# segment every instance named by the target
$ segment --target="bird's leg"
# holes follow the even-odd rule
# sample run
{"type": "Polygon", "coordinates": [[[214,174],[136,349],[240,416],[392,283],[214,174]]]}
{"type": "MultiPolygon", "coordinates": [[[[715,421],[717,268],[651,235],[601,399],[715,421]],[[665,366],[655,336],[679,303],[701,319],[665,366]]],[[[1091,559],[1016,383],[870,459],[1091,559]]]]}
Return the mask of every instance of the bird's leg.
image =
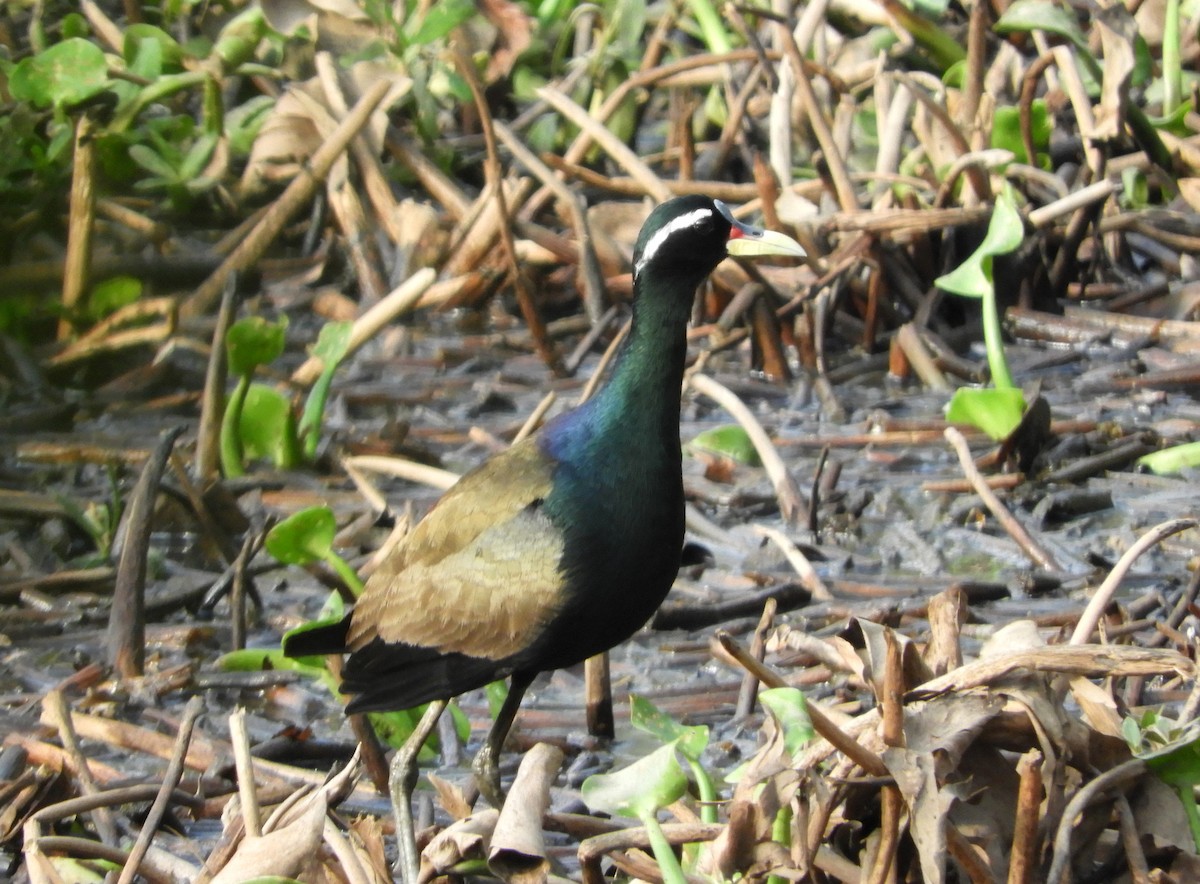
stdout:
{"type": "Polygon", "coordinates": [[[389,787],[395,820],[395,828],[398,853],[394,869],[395,873],[401,875],[405,884],[416,884],[419,873],[419,854],[417,850],[411,799],[416,786],[419,771],[417,760],[422,747],[437,723],[447,704],[446,700],[438,700],[430,703],[408,739],[394,754],[389,768],[389,787]]]}
{"type": "Polygon", "coordinates": [[[511,678],[508,693],[483,745],[474,759],[472,767],[475,780],[480,792],[494,808],[501,808],[503,801],[498,763],[503,746],[514,720],[524,695],[534,677],[524,673],[514,673],[511,678]]]}

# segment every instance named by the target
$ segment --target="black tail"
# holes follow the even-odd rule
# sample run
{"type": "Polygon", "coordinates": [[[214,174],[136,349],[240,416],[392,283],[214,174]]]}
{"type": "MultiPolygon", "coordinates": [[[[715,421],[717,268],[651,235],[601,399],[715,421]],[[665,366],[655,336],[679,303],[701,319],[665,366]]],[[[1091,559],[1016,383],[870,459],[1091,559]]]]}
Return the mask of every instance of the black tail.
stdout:
{"type": "Polygon", "coordinates": [[[377,639],[354,653],[347,659],[343,673],[342,692],[355,695],[347,707],[348,712],[375,711],[410,708],[432,700],[447,699],[510,674],[512,667],[508,662],[471,657],[457,653],[441,654],[437,650],[400,644],[387,645],[377,639]]]}
{"type": "Polygon", "coordinates": [[[343,653],[352,617],[348,614],[338,622],[292,634],[286,637],[283,643],[284,656],[295,658],[305,656],[343,653]]]}

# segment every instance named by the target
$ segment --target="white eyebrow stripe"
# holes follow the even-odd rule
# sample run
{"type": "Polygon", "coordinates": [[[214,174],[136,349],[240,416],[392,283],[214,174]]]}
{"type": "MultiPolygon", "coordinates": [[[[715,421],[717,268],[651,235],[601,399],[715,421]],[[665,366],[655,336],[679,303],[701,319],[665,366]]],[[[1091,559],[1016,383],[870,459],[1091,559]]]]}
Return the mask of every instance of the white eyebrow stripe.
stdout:
{"type": "Polygon", "coordinates": [[[674,219],[654,234],[646,245],[640,259],[634,269],[634,276],[639,275],[646,263],[651,260],[667,239],[680,229],[691,227],[695,225],[701,220],[712,215],[712,209],[702,208],[680,216],[674,219]]]}

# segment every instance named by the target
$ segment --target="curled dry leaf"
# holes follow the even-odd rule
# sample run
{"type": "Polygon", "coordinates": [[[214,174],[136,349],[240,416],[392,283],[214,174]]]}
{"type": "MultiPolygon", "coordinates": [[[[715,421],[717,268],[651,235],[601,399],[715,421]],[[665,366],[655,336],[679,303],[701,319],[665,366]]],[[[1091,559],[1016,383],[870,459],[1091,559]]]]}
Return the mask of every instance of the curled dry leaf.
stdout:
{"type": "Polygon", "coordinates": [[[422,851],[419,881],[426,882],[446,873],[460,863],[469,859],[485,860],[493,831],[499,818],[499,811],[492,807],[454,823],[436,835],[422,851]]]}
{"type": "Polygon", "coordinates": [[[327,805],[324,792],[316,792],[301,816],[280,828],[259,837],[244,839],[231,859],[212,880],[211,884],[236,884],[261,876],[274,875],[284,877],[296,877],[316,853],[321,841],[327,805]]]}
{"type": "Polygon", "coordinates": [[[563,752],[558,747],[540,742],[525,755],[495,827],[487,854],[490,868],[504,880],[513,884],[538,884],[545,881],[550,870],[543,835],[543,817],[549,805],[549,790],[562,764],[563,752]]]}

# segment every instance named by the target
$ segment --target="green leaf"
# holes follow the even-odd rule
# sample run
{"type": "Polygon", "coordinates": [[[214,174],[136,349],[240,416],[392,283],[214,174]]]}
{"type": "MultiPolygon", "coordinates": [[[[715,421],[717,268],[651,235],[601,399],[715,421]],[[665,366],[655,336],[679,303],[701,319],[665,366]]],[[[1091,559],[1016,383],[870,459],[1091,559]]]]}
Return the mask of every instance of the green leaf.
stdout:
{"type": "Polygon", "coordinates": [[[220,59],[226,70],[230,70],[252,59],[259,43],[267,32],[267,24],[261,9],[254,6],[246,9],[225,24],[213,48],[212,55],[220,59]]]}
{"type": "Polygon", "coordinates": [[[1016,0],[1008,8],[993,27],[997,34],[1026,33],[1038,30],[1065,38],[1070,41],[1078,48],[1086,52],[1088,48],[1086,36],[1074,15],[1061,4],[1045,0],[1016,0]]]}
{"type": "Polygon", "coordinates": [[[1024,225],[1011,194],[1011,188],[1007,187],[996,200],[985,238],[976,251],[955,270],[934,280],[936,286],[952,293],[975,298],[983,298],[992,292],[993,280],[991,259],[995,256],[1012,252],[1019,247],[1024,237],[1024,225]]]}
{"type": "Polygon", "coordinates": [[[8,81],[8,89],[13,98],[19,101],[28,101],[40,107],[62,107],[77,104],[101,92],[109,84],[107,62],[101,49],[86,39],[72,38],[61,42],[34,56],[24,59],[14,67],[8,81]]]}
{"type": "Polygon", "coordinates": [[[319,441],[321,426],[333,376],[338,366],[349,350],[353,325],[349,322],[328,323],[323,327],[311,352],[313,356],[322,359],[322,371],[309,393],[299,424],[298,433],[306,459],[311,460],[315,457],[319,441]]]}
{"type": "Polygon", "coordinates": [[[231,374],[242,376],[251,374],[258,366],[270,363],[282,354],[285,344],[285,334],[287,326],[287,316],[282,316],[276,324],[257,316],[243,318],[231,326],[226,335],[226,344],[229,369],[231,374]]]}
{"type": "Polygon", "coordinates": [[[219,141],[219,136],[211,133],[204,133],[197,137],[188,150],[181,163],[179,173],[181,178],[190,183],[192,179],[196,179],[208,164],[219,141]]]}
{"type": "Polygon", "coordinates": [[[267,552],[284,564],[305,565],[325,560],[331,552],[336,530],[336,522],[331,510],[325,506],[315,506],[297,512],[275,525],[267,535],[264,544],[267,552]]]}
{"type": "Polygon", "coordinates": [[[1167,475],[1177,473],[1186,468],[1192,468],[1200,466],[1200,442],[1191,442],[1173,446],[1145,455],[1138,459],[1137,463],[1155,473],[1161,475],[1167,475]]]}
{"type": "Polygon", "coordinates": [[[431,43],[445,36],[452,30],[467,21],[476,11],[475,3],[471,0],[442,0],[442,2],[429,6],[425,16],[417,21],[415,28],[408,35],[409,44],[420,46],[431,43]]]}
{"type": "Polygon", "coordinates": [[[281,648],[255,648],[237,650],[225,653],[217,658],[216,665],[220,670],[228,672],[253,672],[270,670],[298,671],[319,676],[324,668],[323,658],[299,658],[295,659],[284,656],[281,648]],[[312,665],[307,661],[314,659],[320,662],[316,665],[312,665]]]}
{"type": "Polygon", "coordinates": [[[177,177],[177,169],[153,149],[143,144],[134,144],[129,147],[129,155],[139,167],[165,181],[174,181],[177,177]]]}
{"type": "Polygon", "coordinates": [[[1183,737],[1154,752],[1141,756],[1149,768],[1164,782],[1174,787],[1184,807],[1197,849],[1200,850],[1200,812],[1195,801],[1194,788],[1200,781],[1200,729],[1191,726],[1183,737]]]}
{"type": "Polygon", "coordinates": [[[248,155],[265,121],[269,116],[276,103],[274,98],[265,95],[252,98],[228,111],[225,116],[225,127],[230,147],[233,153],[239,156],[248,155]]]}
{"type": "Polygon", "coordinates": [[[994,440],[1003,440],[1018,426],[1025,410],[1025,401],[1020,388],[958,388],[947,409],[947,419],[954,423],[968,424],[981,430],[994,440]]]}
{"type": "Polygon", "coordinates": [[[981,311],[989,365],[994,385],[998,388],[1010,388],[1014,386],[1004,354],[1001,328],[995,299],[993,265],[994,256],[1011,252],[1019,247],[1024,237],[1024,224],[1016,207],[1015,196],[1011,185],[1006,184],[996,200],[985,238],[977,250],[955,270],[935,280],[935,285],[953,293],[982,300],[981,311]]]}
{"type": "Polygon", "coordinates": [[[124,33],[123,56],[130,70],[144,77],[155,78],[166,71],[177,71],[181,69],[185,55],[181,46],[170,34],[153,25],[141,23],[127,25],[124,33]],[[153,71],[142,66],[148,63],[153,64],[153,71]]]}
{"type": "Polygon", "coordinates": [[[1143,211],[1150,208],[1150,195],[1149,182],[1145,173],[1136,167],[1131,166],[1121,170],[1122,188],[1118,199],[1123,206],[1134,211],[1143,211]]]}
{"type": "Polygon", "coordinates": [[[703,725],[687,726],[681,724],[659,709],[646,698],[636,695],[630,695],[631,723],[637,729],[653,736],[665,743],[674,742],[682,754],[689,759],[694,760],[698,759],[708,745],[709,735],[709,728],[703,725]]]}
{"type": "Polygon", "coordinates": [[[944,72],[966,58],[966,50],[956,39],[940,27],[937,22],[910,9],[904,3],[895,3],[888,6],[888,10],[902,28],[908,32],[919,47],[925,51],[939,71],[944,72]]]}
{"type": "Polygon", "coordinates": [[[140,279],[127,276],[115,276],[96,283],[92,286],[88,298],[88,313],[94,319],[101,319],[121,308],[138,300],[141,296],[143,288],[140,279]]]}
{"type": "MultiPolygon", "coordinates": [[[[1027,157],[1020,126],[1020,112],[1017,107],[1009,106],[997,107],[993,115],[991,139],[991,147],[1010,151],[1018,162],[1034,165],[1040,165],[1038,157],[1027,157]]],[[[1049,141],[1053,125],[1044,100],[1036,98],[1031,105],[1031,131],[1035,152],[1042,154],[1049,149],[1049,141]]]]}
{"type": "Polygon", "coordinates": [[[693,438],[688,447],[693,450],[697,450],[725,456],[737,462],[753,466],[761,466],[761,461],[757,451],[745,429],[741,425],[733,424],[713,428],[703,431],[693,438]]]}
{"type": "Polygon", "coordinates": [[[784,744],[788,753],[793,756],[815,738],[815,731],[808,713],[806,699],[799,689],[788,687],[765,689],[758,694],[763,706],[773,717],[784,735],[784,744]]]}
{"type": "Polygon", "coordinates": [[[591,810],[644,819],[651,816],[660,808],[669,805],[682,796],[687,786],[687,781],[675,757],[676,745],[674,740],[625,768],[608,774],[599,774],[588,777],[582,785],[582,796],[591,810]]]}
{"type": "Polygon", "coordinates": [[[238,429],[244,458],[265,458],[281,469],[291,469],[298,461],[296,429],[290,401],[275,389],[261,384],[252,384],[247,391],[238,423],[238,429]]]}

